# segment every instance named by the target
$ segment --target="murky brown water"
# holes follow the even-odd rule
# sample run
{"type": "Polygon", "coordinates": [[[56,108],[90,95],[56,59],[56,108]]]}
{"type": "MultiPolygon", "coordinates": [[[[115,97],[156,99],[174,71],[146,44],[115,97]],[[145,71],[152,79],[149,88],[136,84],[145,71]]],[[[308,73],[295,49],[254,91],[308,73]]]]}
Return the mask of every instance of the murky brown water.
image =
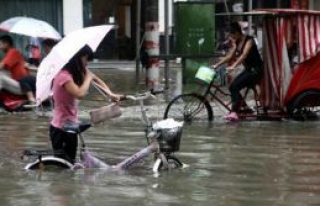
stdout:
{"type": "MultiPolygon", "coordinates": [[[[0,114],[0,182],[1,206],[59,205],[106,205],[110,206],[137,205],[155,206],[172,205],[197,205],[201,206],[208,205],[234,206],[267,205],[287,206],[320,205],[320,144],[319,137],[320,127],[318,122],[244,122],[237,124],[227,124],[223,122],[216,122],[210,126],[199,123],[185,128],[180,151],[177,155],[182,161],[190,165],[187,169],[161,172],[160,176],[155,176],[150,169],[151,157],[124,173],[93,171],[77,171],[45,172],[41,174],[36,172],[27,172],[22,169],[27,162],[19,159],[21,150],[25,148],[46,148],[50,147],[47,136],[48,118],[37,118],[32,112],[14,115],[0,114]]],[[[142,147],[146,145],[142,124],[132,119],[124,122],[114,121],[92,129],[86,132],[88,145],[95,154],[110,163],[115,163],[142,147]]]]}
{"type": "MultiPolygon", "coordinates": [[[[95,206],[107,205],[112,206],[137,205],[146,206],[204,206],[208,205],[225,206],[310,206],[320,205],[320,142],[319,138],[320,128],[320,122],[242,122],[238,124],[229,124],[218,120],[209,126],[205,123],[198,123],[185,128],[181,145],[181,151],[176,155],[184,162],[191,166],[185,169],[163,172],[158,176],[154,175],[150,168],[152,161],[151,157],[140,163],[124,173],[93,171],[60,171],[39,173],[35,172],[28,172],[22,169],[29,162],[20,160],[20,152],[26,148],[32,148],[45,149],[51,147],[47,136],[49,119],[45,117],[37,118],[33,112],[18,114],[6,114],[0,113],[0,206],[68,206],[72,205],[95,206]]],[[[116,163],[146,145],[142,123],[136,118],[139,114],[135,109],[127,108],[133,110],[125,113],[127,118],[116,121],[109,122],[101,126],[90,129],[86,134],[86,139],[91,151],[97,156],[112,164],[116,163]]],[[[120,72],[116,74],[107,74],[102,78],[107,80],[115,90],[120,91],[132,92],[141,89],[141,86],[132,87],[134,82],[133,73],[120,72]]],[[[87,101],[82,104],[88,106],[105,105],[103,101],[87,101]]],[[[88,99],[96,98],[103,99],[93,93],[88,99]]]]}

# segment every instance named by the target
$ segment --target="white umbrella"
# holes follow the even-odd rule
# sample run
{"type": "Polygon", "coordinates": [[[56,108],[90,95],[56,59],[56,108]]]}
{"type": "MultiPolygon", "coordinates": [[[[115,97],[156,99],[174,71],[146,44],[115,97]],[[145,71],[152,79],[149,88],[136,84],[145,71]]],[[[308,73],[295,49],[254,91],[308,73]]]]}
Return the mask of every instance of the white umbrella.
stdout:
{"type": "Polygon", "coordinates": [[[49,24],[47,22],[32,18],[28,17],[13,17],[4,21],[0,24],[0,30],[1,30],[12,33],[20,34],[33,37],[42,38],[47,38],[54,39],[58,40],[61,39],[61,35],[49,24]]]}
{"type": "Polygon", "coordinates": [[[53,79],[66,63],[82,48],[87,45],[95,52],[100,43],[106,35],[113,27],[112,25],[105,25],[103,26],[97,26],[89,27],[79,30],[73,32],[69,34],[60,41],[51,51],[47,56],[41,63],[38,69],[37,75],[36,88],[36,94],[37,104],[39,104],[43,101],[48,98],[51,93],[51,83],[53,79]]]}

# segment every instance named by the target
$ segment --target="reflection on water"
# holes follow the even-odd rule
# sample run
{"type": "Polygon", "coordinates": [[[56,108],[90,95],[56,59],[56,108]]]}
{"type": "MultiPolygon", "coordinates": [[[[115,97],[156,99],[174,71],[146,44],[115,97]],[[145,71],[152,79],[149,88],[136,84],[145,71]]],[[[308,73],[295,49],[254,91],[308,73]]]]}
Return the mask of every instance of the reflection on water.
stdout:
{"type": "MultiPolygon", "coordinates": [[[[315,122],[244,122],[237,124],[229,124],[221,122],[215,122],[209,127],[205,124],[200,123],[185,128],[180,151],[177,156],[191,167],[181,170],[176,170],[162,173],[156,177],[150,170],[151,157],[125,172],[106,172],[102,170],[45,172],[41,173],[33,172],[27,172],[22,169],[27,162],[19,159],[20,153],[23,148],[48,148],[50,145],[47,137],[48,119],[44,118],[39,119],[30,113],[12,115],[0,114],[0,129],[1,133],[0,146],[0,183],[1,205],[98,205],[151,205],[200,205],[244,206],[257,205],[278,205],[285,206],[320,205],[320,158],[319,124],[315,122]]],[[[132,119],[121,122],[112,122],[93,128],[86,133],[88,145],[93,153],[110,163],[114,164],[146,145],[142,124],[132,119]]]]}

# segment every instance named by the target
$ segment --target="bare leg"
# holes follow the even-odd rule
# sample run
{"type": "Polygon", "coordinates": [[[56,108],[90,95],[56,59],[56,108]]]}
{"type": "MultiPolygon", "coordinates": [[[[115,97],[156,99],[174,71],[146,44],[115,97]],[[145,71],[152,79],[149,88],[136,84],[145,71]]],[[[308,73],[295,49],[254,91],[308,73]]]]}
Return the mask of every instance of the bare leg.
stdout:
{"type": "Polygon", "coordinates": [[[32,102],[36,102],[33,92],[27,92],[26,95],[29,101],[32,102]]]}

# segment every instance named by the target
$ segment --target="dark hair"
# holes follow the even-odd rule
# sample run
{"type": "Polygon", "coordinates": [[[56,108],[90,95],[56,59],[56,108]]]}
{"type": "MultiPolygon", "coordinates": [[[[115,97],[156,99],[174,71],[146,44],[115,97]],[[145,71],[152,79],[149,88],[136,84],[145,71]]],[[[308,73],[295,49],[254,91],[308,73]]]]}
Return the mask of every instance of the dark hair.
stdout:
{"type": "Polygon", "coordinates": [[[13,46],[13,40],[11,36],[7,35],[4,35],[0,37],[0,41],[8,44],[11,46],[13,46]]]}
{"type": "Polygon", "coordinates": [[[46,39],[42,41],[42,45],[47,46],[51,48],[55,46],[57,43],[57,41],[52,39],[46,39]]]}
{"type": "Polygon", "coordinates": [[[92,50],[89,46],[86,45],[76,53],[69,61],[64,67],[64,70],[67,70],[72,76],[74,82],[79,86],[83,84],[84,78],[86,74],[86,70],[81,61],[81,58],[87,55],[88,55],[88,59],[91,59],[93,55],[93,51],[92,50]]]}
{"type": "Polygon", "coordinates": [[[232,22],[230,25],[229,33],[230,32],[232,34],[236,34],[237,33],[242,34],[242,29],[239,23],[237,22],[232,22]]]}

